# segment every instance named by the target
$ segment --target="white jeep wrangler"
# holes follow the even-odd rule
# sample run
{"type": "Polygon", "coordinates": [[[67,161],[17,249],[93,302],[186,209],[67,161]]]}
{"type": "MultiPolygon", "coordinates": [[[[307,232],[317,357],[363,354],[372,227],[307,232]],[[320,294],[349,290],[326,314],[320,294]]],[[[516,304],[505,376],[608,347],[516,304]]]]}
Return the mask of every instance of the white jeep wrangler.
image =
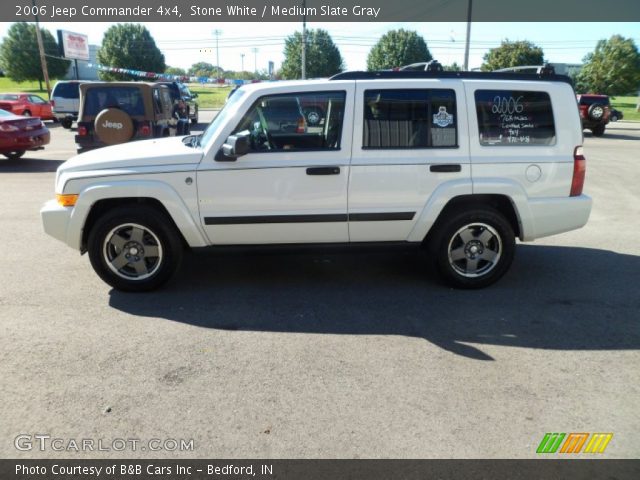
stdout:
{"type": "Polygon", "coordinates": [[[93,268],[103,280],[117,289],[133,291],[151,290],[166,282],[179,266],[183,249],[224,245],[395,242],[424,246],[431,254],[443,278],[456,287],[475,288],[492,284],[508,270],[514,256],[515,238],[526,241],[583,227],[588,220],[592,199],[582,194],[585,171],[581,122],[572,86],[567,77],[539,74],[388,71],[384,72],[347,72],[326,80],[263,83],[244,86],[235,93],[202,135],[142,141],[99,149],[74,157],[59,167],[55,182],[56,199],[47,202],[41,211],[45,232],[83,253],[88,251],[93,268]],[[307,113],[312,111],[319,117],[310,123],[307,113]]]}

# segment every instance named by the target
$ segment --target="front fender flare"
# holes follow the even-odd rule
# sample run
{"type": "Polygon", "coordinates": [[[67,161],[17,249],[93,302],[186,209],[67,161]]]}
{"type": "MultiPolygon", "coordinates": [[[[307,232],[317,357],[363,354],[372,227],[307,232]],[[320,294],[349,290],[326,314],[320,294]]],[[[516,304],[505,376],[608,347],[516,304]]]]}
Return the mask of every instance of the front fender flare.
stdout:
{"type": "Polygon", "coordinates": [[[207,246],[207,242],[201,229],[195,221],[181,197],[171,186],[163,182],[142,180],[128,181],[108,181],[89,185],[80,192],[78,199],[69,220],[66,243],[73,248],[80,250],[82,241],[82,233],[91,208],[100,200],[124,198],[151,198],[160,202],[166,209],[190,247],[202,247],[207,246]]]}

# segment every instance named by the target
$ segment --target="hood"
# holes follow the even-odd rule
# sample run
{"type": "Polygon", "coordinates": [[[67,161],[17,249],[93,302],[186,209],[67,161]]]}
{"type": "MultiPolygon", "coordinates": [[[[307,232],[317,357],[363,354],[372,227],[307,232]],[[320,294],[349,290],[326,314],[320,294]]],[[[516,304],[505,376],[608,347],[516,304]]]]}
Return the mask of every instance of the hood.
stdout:
{"type": "Polygon", "coordinates": [[[170,137],[166,138],[137,141],[96,149],[73,157],[59,167],[59,172],[68,172],[115,169],[169,165],[198,164],[203,156],[202,148],[186,146],[182,141],[182,137],[170,137]]]}

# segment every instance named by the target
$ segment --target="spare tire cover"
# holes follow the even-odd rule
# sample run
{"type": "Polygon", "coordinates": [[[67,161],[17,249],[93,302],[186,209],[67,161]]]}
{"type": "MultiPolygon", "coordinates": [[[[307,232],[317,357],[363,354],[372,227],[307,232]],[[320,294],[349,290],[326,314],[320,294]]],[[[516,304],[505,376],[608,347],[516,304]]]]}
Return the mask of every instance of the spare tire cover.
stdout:
{"type": "Polygon", "coordinates": [[[96,116],[94,124],[95,131],[99,139],[104,143],[108,145],[112,145],[127,142],[132,138],[134,131],[133,122],[130,116],[122,110],[117,108],[108,108],[103,110],[96,116]]]}

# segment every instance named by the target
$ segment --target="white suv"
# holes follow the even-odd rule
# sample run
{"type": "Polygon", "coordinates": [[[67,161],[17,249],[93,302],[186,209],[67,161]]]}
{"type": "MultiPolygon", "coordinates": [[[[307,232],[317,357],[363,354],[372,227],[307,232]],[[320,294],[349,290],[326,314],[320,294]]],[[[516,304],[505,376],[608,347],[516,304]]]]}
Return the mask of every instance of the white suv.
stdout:
{"type": "Polygon", "coordinates": [[[88,255],[99,277],[117,289],[135,291],[150,290],[166,282],[179,266],[183,249],[225,245],[392,242],[423,246],[432,256],[443,278],[456,287],[475,288],[492,284],[508,270],[513,258],[516,238],[526,241],[579,228],[588,221],[592,199],[582,194],[586,163],[581,150],[583,137],[574,91],[567,76],[408,71],[404,72],[347,72],[326,80],[263,83],[244,86],[235,93],[202,135],[144,141],[105,148],[76,156],[59,167],[56,178],[56,197],[41,209],[45,232],[88,255]],[[310,126],[303,112],[312,107],[324,114],[310,126]]]}

